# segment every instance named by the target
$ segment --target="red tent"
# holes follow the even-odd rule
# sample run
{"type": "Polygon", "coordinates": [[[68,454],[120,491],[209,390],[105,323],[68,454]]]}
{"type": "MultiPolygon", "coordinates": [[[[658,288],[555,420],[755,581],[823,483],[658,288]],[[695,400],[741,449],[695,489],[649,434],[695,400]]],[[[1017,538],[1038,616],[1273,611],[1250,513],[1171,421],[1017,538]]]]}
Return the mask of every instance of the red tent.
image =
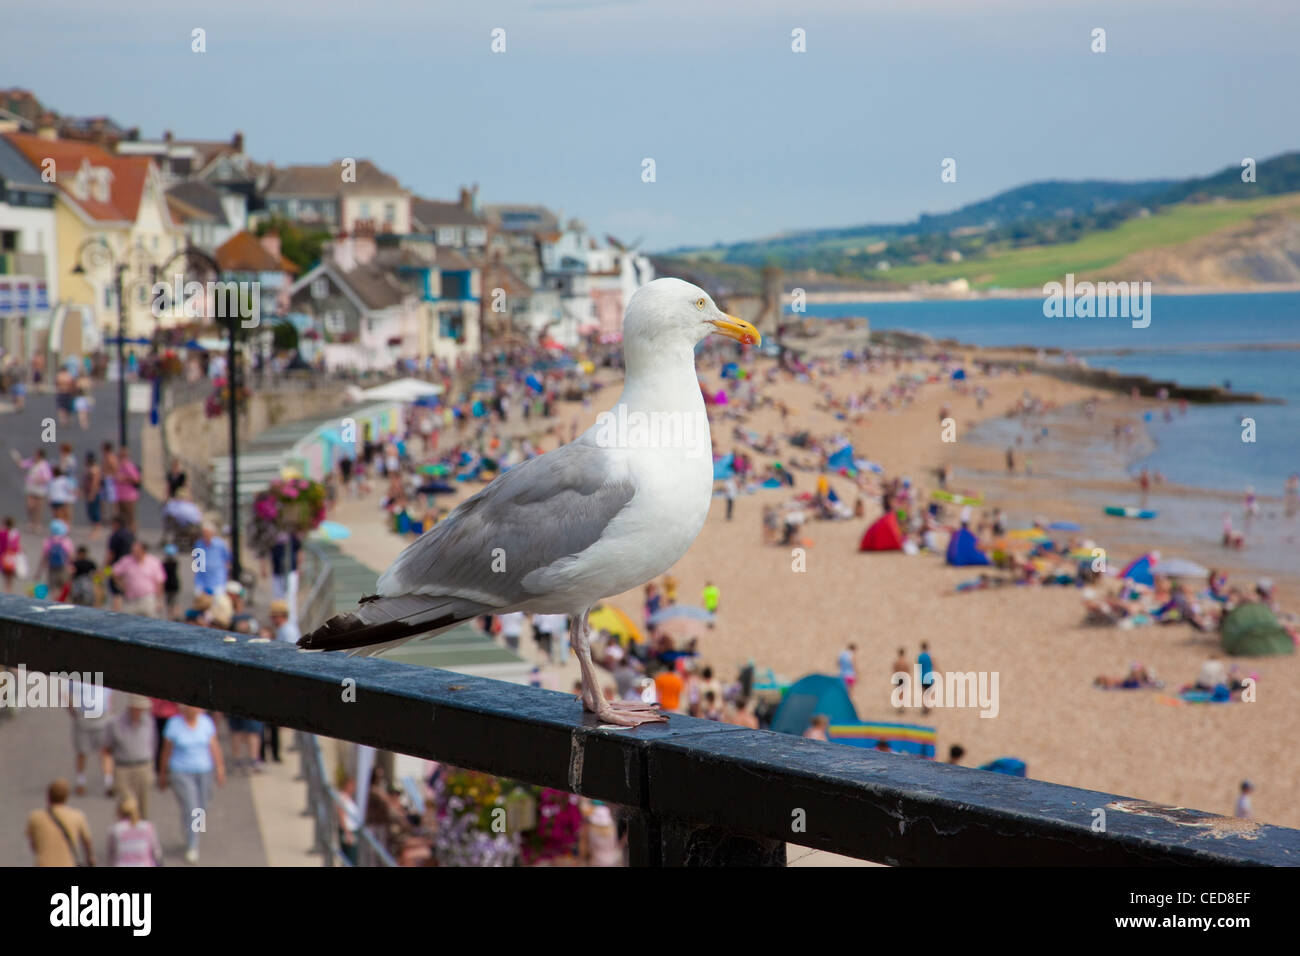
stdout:
{"type": "Polygon", "coordinates": [[[882,551],[901,550],[904,539],[903,535],[894,512],[890,511],[881,517],[866,530],[860,542],[860,551],[882,551]]]}

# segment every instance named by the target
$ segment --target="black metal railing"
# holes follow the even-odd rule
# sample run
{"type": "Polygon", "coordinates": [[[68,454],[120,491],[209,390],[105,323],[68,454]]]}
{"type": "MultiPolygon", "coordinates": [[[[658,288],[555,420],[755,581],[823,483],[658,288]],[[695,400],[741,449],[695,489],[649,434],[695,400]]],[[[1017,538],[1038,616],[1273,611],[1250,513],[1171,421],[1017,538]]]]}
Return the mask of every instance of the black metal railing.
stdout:
{"type": "Polygon", "coordinates": [[[787,842],[894,865],[1294,865],[1300,862],[1300,832],[1102,793],[678,716],[665,723],[631,731],[598,727],[571,695],[377,659],[301,651],[289,645],[82,607],[55,606],[21,597],[0,597],[0,664],[47,671],[99,671],[109,687],[255,717],[273,724],[445,762],[619,804],[630,814],[629,848],[633,865],[783,864],[787,842]]]}

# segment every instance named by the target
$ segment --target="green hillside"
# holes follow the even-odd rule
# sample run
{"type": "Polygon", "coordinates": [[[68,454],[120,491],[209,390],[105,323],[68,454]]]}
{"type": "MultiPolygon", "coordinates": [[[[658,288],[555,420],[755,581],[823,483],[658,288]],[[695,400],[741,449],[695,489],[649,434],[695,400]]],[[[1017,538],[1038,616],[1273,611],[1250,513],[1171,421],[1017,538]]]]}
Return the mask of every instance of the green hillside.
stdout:
{"type": "Polygon", "coordinates": [[[807,271],[889,285],[965,277],[978,287],[1036,285],[1043,274],[1059,274],[1064,264],[1076,272],[1106,267],[1135,252],[1195,239],[1259,214],[1273,198],[1300,192],[1300,153],[1288,153],[1257,163],[1255,182],[1243,182],[1241,165],[1227,167],[1212,175],[1184,180],[1123,183],[1100,181],[1034,183],[1012,189],[946,214],[921,217],[910,223],[802,231],[764,239],[668,253],[665,257],[705,269],[774,265],[786,271],[807,271]]]}
{"type": "Polygon", "coordinates": [[[895,267],[885,274],[894,283],[937,282],[966,277],[974,288],[1032,288],[1060,278],[1067,272],[1080,274],[1108,269],[1135,252],[1180,244],[1250,220],[1262,214],[1296,206],[1297,194],[1246,200],[1177,205],[1147,217],[1128,220],[1114,229],[1092,233],[1075,242],[1022,248],[990,249],[987,257],[980,260],[895,267]]]}

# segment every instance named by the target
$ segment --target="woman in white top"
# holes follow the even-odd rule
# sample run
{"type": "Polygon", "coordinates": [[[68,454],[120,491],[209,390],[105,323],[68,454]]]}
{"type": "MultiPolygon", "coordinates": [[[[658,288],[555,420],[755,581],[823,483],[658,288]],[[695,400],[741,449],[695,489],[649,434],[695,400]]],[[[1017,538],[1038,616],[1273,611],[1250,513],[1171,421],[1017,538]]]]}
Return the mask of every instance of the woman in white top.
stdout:
{"type": "Polygon", "coordinates": [[[30,459],[23,459],[15,449],[12,453],[15,461],[25,472],[24,487],[27,507],[29,530],[36,531],[43,520],[43,508],[49,492],[49,486],[53,476],[53,472],[43,449],[38,449],[30,459]]]}

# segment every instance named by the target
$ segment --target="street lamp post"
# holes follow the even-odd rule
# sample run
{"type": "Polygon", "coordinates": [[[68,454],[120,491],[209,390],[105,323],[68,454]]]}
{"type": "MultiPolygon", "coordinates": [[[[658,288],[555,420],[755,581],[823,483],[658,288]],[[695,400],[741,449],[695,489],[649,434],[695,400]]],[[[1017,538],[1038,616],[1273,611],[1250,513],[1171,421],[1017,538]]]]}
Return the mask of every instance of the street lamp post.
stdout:
{"type": "MultiPolygon", "coordinates": [[[[228,323],[227,360],[227,409],[229,432],[229,507],[232,573],[234,580],[240,581],[242,574],[238,488],[239,477],[237,420],[238,392],[237,335],[240,317],[236,314],[225,317],[228,323]]],[[[220,280],[221,266],[212,256],[192,245],[173,254],[158,269],[159,276],[164,280],[167,269],[175,259],[183,259],[188,263],[199,263],[198,271],[209,271],[216,280],[220,280]]],[[[229,305],[229,296],[223,296],[223,300],[229,305]]],[[[205,291],[205,306],[208,299],[205,291]]]]}
{"type": "Polygon", "coordinates": [[[113,275],[113,284],[118,314],[117,355],[118,365],[118,444],[123,449],[128,449],[125,346],[126,314],[123,277],[130,267],[130,261],[119,262],[108,242],[103,237],[93,236],[82,242],[77,251],[77,262],[72,271],[75,275],[84,275],[88,273],[87,265],[94,268],[107,264],[113,275]]]}

